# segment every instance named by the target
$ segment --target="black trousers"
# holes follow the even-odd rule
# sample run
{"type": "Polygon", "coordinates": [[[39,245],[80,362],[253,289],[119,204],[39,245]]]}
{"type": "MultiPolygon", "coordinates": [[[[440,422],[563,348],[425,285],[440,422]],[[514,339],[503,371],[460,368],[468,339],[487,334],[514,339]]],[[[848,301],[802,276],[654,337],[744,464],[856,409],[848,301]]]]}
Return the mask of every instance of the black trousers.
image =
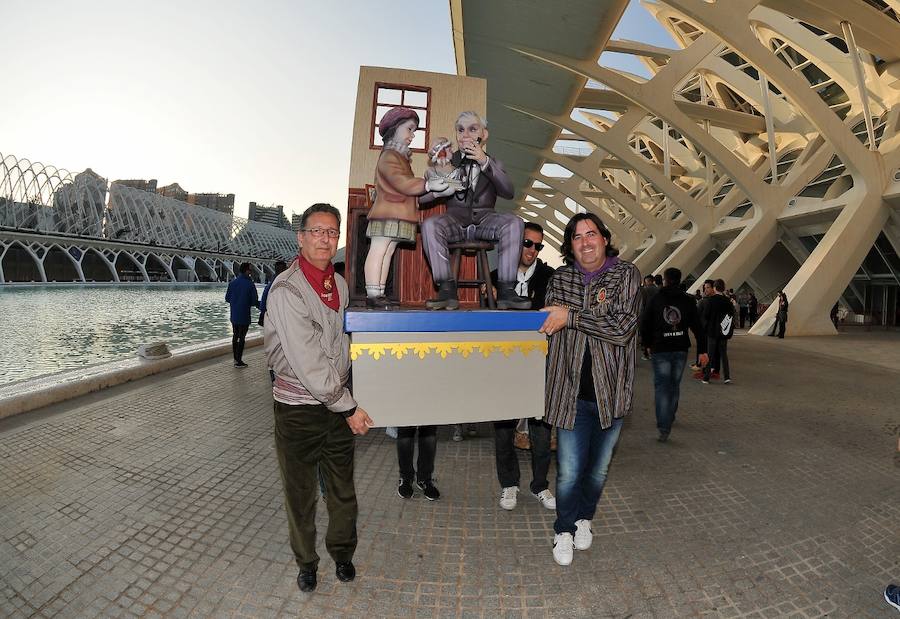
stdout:
{"type": "MultiPolygon", "coordinates": [[[[518,421],[514,420],[494,421],[495,453],[498,481],[503,488],[519,485],[520,475],[519,463],[514,444],[515,431],[518,421]]],[[[539,419],[529,418],[528,422],[531,451],[532,480],[530,486],[531,491],[536,494],[549,488],[548,475],[551,457],[550,445],[551,437],[551,426],[539,419]]]]}
{"type": "Polygon", "coordinates": [[[234,361],[237,362],[242,362],[242,356],[245,345],[246,336],[249,328],[249,324],[243,325],[232,323],[233,331],[232,345],[234,361]]]}
{"type": "Polygon", "coordinates": [[[325,540],[327,552],[337,562],[351,561],[357,545],[356,525],[358,510],[354,481],[354,436],[344,416],[330,411],[323,405],[289,405],[275,401],[274,406],[276,452],[282,477],[291,546],[299,569],[316,569],[319,559],[316,549],[316,532],[315,519],[319,488],[317,469],[323,479],[327,495],[328,525],[325,540]]]}
{"type": "Polygon", "coordinates": [[[776,316],[776,320],[773,326],[772,332],[768,335],[772,336],[776,336],[783,339],[785,335],[786,325],[786,321],[781,318],[780,316],[776,316]]]}
{"type": "Polygon", "coordinates": [[[739,312],[739,322],[740,328],[744,329],[749,313],[748,307],[740,307],[739,312]]]}
{"type": "Polygon", "coordinates": [[[730,379],[730,370],[727,349],[728,339],[720,339],[713,337],[708,337],[708,352],[710,356],[709,364],[704,368],[703,375],[706,380],[709,380],[712,370],[714,369],[718,370],[721,364],[723,379],[730,379]]]}
{"type": "Polygon", "coordinates": [[[397,449],[400,477],[411,482],[416,480],[424,482],[432,479],[436,453],[436,438],[437,426],[433,425],[423,426],[402,427],[398,428],[397,449]],[[418,432],[418,456],[416,468],[413,464],[413,459],[415,447],[415,437],[418,432]]]}

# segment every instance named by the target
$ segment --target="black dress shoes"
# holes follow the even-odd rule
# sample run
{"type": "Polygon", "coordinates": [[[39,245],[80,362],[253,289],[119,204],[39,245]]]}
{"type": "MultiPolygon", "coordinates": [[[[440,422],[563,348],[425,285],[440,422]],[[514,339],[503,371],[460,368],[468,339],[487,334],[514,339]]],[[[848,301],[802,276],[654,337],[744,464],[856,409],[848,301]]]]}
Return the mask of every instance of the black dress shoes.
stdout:
{"type": "Polygon", "coordinates": [[[385,310],[390,310],[394,309],[394,305],[390,299],[384,295],[378,295],[380,296],[366,298],[366,307],[370,309],[385,310]]]}
{"type": "Polygon", "coordinates": [[[349,582],[354,580],[356,573],[355,567],[350,560],[346,562],[337,562],[335,573],[337,578],[342,582],[349,582]]]}
{"type": "Polygon", "coordinates": [[[300,591],[305,592],[310,592],[314,591],[317,585],[317,575],[315,569],[310,569],[308,570],[301,570],[298,575],[297,582],[300,591]]]}

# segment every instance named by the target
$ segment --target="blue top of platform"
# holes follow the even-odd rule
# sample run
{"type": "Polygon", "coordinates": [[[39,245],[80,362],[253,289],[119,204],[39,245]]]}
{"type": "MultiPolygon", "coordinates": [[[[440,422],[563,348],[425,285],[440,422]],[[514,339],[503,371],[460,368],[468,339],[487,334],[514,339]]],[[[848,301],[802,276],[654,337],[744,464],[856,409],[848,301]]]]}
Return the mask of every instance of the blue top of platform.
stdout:
{"type": "Polygon", "coordinates": [[[546,319],[548,313],[539,311],[477,311],[424,311],[408,310],[386,311],[358,311],[348,310],[345,315],[345,331],[349,333],[356,332],[443,332],[466,331],[537,331],[546,319]]]}

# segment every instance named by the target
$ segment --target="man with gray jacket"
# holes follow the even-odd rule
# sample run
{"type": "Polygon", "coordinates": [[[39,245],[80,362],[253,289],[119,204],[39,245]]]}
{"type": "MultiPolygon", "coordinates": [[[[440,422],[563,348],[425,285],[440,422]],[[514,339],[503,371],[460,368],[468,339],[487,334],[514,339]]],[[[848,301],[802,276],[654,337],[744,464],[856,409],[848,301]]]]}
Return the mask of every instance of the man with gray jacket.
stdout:
{"type": "Polygon", "coordinates": [[[273,386],[276,450],[283,482],[291,545],[299,571],[297,582],[301,591],[308,592],[317,588],[317,565],[315,516],[318,494],[317,469],[321,471],[327,495],[328,527],[325,541],[326,549],[336,563],[336,577],[343,582],[354,580],[355,572],[352,560],[357,544],[356,522],[358,510],[354,484],[354,435],[364,435],[373,423],[364,409],[357,405],[347,386],[350,372],[349,339],[343,329],[344,313],[349,301],[349,291],[345,279],[335,274],[331,261],[336,252],[340,231],[340,214],[332,205],[315,203],[303,213],[298,234],[300,254],[290,267],[276,278],[269,292],[265,325],[265,348],[269,365],[276,375],[273,386]]]}

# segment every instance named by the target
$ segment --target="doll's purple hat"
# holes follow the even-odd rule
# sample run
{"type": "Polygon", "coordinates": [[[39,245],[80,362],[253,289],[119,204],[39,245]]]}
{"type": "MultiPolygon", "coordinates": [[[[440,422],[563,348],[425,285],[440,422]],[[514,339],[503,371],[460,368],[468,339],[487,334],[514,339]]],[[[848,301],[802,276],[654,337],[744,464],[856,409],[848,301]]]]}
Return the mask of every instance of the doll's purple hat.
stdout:
{"type": "Polygon", "coordinates": [[[379,134],[383,137],[391,129],[400,123],[407,120],[415,120],[418,126],[419,120],[419,116],[414,110],[404,107],[394,107],[383,116],[379,124],[379,134]]]}

